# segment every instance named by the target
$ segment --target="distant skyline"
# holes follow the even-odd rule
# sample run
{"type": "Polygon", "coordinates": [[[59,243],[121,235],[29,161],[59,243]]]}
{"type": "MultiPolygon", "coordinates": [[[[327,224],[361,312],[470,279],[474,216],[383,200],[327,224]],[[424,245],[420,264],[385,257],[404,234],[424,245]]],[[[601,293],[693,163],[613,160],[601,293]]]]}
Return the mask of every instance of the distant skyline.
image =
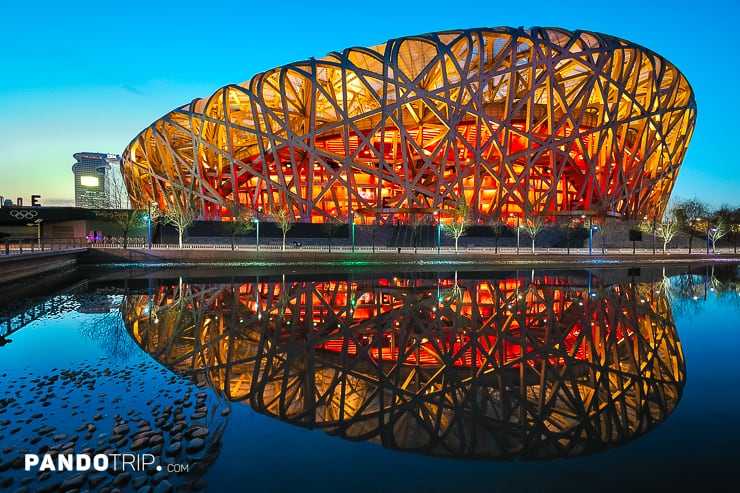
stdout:
{"type": "Polygon", "coordinates": [[[724,143],[734,143],[735,117],[740,114],[740,103],[733,90],[740,82],[740,68],[732,56],[740,13],[738,0],[710,0],[699,3],[678,0],[557,3],[537,0],[524,3],[467,4],[414,0],[392,4],[349,3],[338,8],[335,2],[267,2],[254,5],[246,1],[166,2],[133,0],[125,3],[31,1],[8,8],[0,21],[0,40],[4,75],[0,80],[0,196],[29,204],[31,194],[40,194],[42,205],[74,205],[73,153],[85,151],[120,154],[139,132],[168,111],[200,97],[207,97],[226,84],[248,81],[254,74],[291,62],[319,57],[348,47],[376,45],[396,37],[450,29],[505,26],[545,26],[601,32],[636,42],[670,60],[684,73],[694,89],[698,109],[697,126],[672,195],[702,199],[717,207],[725,203],[740,207],[740,179],[734,153],[723,153],[724,143]]]}

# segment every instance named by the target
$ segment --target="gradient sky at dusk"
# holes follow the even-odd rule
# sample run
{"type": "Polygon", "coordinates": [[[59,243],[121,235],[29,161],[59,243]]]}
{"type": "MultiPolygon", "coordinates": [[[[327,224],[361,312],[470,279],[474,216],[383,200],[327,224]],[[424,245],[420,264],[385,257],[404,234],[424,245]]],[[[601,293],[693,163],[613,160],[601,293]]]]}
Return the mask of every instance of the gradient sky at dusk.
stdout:
{"type": "Polygon", "coordinates": [[[207,97],[223,85],[248,81],[254,74],[278,66],[350,47],[375,45],[392,38],[440,30],[503,26],[546,26],[602,32],[636,42],[667,58],[683,72],[695,91],[698,110],[697,127],[673,193],[683,198],[697,197],[716,206],[725,203],[740,207],[740,176],[734,151],[740,104],[736,94],[740,79],[740,67],[735,58],[740,12],[740,0],[693,1],[639,0],[487,2],[408,0],[395,2],[191,1],[64,2],[31,0],[4,6],[0,22],[0,196],[30,202],[30,194],[40,194],[42,205],[73,205],[74,182],[71,170],[74,152],[87,151],[120,154],[137,133],[165,113],[198,97],[207,97]]]}

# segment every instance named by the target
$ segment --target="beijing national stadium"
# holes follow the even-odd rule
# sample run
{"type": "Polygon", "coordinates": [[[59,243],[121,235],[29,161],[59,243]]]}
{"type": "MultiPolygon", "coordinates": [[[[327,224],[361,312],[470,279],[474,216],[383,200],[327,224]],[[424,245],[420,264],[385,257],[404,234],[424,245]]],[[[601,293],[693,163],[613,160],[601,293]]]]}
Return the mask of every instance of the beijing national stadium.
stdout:
{"type": "Polygon", "coordinates": [[[243,210],[264,214],[286,209],[295,222],[322,223],[337,220],[362,224],[391,224],[438,213],[443,220],[464,203],[478,223],[517,217],[587,214],[633,219],[663,214],[694,128],[697,113],[694,95],[685,77],[669,61],[639,45],[605,34],[549,28],[518,28],[498,27],[440,32],[394,39],[370,48],[356,47],[265,71],[242,83],[221,87],[208,98],[196,99],[164,115],[141,132],[124,151],[121,167],[133,205],[141,208],[153,203],[164,209],[191,203],[202,219],[227,221],[243,210]]]}

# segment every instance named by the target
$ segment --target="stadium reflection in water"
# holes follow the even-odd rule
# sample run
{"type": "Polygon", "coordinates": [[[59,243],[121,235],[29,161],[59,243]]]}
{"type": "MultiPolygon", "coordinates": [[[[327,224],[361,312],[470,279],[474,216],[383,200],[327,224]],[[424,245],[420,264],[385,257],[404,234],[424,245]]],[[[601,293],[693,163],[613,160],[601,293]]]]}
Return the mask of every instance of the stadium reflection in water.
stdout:
{"type": "Polygon", "coordinates": [[[685,362],[663,283],[633,283],[606,284],[582,271],[549,273],[531,271],[525,275],[493,273],[429,275],[416,273],[414,278],[347,275],[313,282],[280,278],[257,278],[237,284],[176,282],[152,288],[151,295],[130,295],[121,307],[127,328],[136,341],[160,363],[199,382],[204,381],[231,400],[244,402],[260,413],[303,427],[320,429],[347,439],[373,441],[392,449],[450,457],[497,460],[541,460],[592,453],[627,442],[656,427],[675,409],[685,384],[685,362]]]}

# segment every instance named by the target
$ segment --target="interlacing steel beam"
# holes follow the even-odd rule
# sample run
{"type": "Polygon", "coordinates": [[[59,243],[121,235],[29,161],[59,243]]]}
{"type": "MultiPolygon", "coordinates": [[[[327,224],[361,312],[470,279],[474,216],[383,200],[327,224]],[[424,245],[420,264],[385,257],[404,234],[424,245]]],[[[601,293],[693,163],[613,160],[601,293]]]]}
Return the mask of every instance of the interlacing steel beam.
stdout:
{"type": "Polygon", "coordinates": [[[464,200],[480,221],[533,214],[542,216],[580,210],[632,219],[662,215],[692,134],[696,116],[694,96],[688,81],[670,62],[640,45],[604,34],[548,28],[501,28],[441,32],[391,40],[371,48],[351,48],[316,59],[293,63],[258,74],[247,82],[225,86],[210,96],[175,109],[141,132],[123,152],[122,169],[133,203],[140,207],[155,200],[165,211],[182,192],[195,196],[205,218],[229,218],[235,202],[246,210],[267,214],[288,206],[297,222],[323,223],[335,218],[367,224],[414,220],[414,215],[429,218],[434,211],[445,211],[464,200]]]}

